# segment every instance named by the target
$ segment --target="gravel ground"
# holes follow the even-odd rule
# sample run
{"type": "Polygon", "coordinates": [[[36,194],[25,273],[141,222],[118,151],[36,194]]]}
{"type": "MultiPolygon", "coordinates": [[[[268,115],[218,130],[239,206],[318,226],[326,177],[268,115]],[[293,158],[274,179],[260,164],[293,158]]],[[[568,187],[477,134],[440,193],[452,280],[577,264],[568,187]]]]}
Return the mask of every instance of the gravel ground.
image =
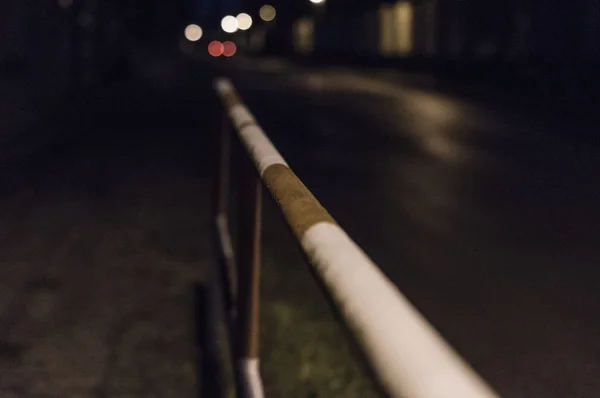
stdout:
{"type": "Polygon", "coordinates": [[[148,86],[135,84],[111,89],[67,111],[69,118],[43,149],[30,154],[18,163],[3,165],[0,201],[0,397],[189,397],[197,395],[197,354],[194,332],[194,286],[202,282],[213,255],[210,239],[209,219],[210,159],[212,112],[195,110],[211,101],[179,92],[166,93],[148,86]]]}

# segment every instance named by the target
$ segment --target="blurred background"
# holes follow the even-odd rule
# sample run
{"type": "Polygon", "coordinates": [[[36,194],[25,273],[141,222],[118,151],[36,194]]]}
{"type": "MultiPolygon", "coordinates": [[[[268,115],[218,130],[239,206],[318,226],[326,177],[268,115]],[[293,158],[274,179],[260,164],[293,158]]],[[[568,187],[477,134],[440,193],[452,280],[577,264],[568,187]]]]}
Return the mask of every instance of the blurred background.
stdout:
{"type": "MultiPolygon", "coordinates": [[[[264,129],[301,178],[336,219],[467,361],[505,397],[600,397],[600,298],[597,286],[600,275],[600,160],[599,154],[600,56],[600,0],[547,1],[511,0],[11,0],[0,4],[0,397],[148,397],[217,396],[204,388],[218,372],[201,359],[212,343],[200,340],[206,315],[198,306],[197,290],[206,285],[215,261],[210,210],[217,139],[222,125],[222,108],[211,86],[215,76],[229,76],[264,129]]],[[[274,205],[265,199],[261,328],[262,371],[268,397],[369,397],[378,395],[365,367],[316,286],[274,205]]]]}
{"type": "Polygon", "coordinates": [[[0,53],[3,80],[25,80],[28,75],[37,82],[29,89],[47,93],[57,93],[69,85],[90,85],[94,79],[105,79],[123,72],[131,55],[147,42],[178,39],[187,24],[198,24],[204,31],[203,41],[231,39],[247,55],[275,54],[312,60],[367,65],[390,65],[469,79],[476,78],[513,83],[534,90],[549,90],[580,101],[597,93],[598,41],[599,3],[594,0],[579,0],[571,3],[557,2],[543,4],[530,1],[493,1],[482,3],[470,0],[419,0],[411,1],[339,0],[271,2],[270,7],[264,9],[268,23],[259,13],[265,2],[246,0],[120,1],[65,0],[54,2],[6,2],[2,7],[3,20],[0,53]],[[228,35],[221,28],[222,18],[227,15],[235,16],[246,12],[251,18],[252,27],[228,35]]]}

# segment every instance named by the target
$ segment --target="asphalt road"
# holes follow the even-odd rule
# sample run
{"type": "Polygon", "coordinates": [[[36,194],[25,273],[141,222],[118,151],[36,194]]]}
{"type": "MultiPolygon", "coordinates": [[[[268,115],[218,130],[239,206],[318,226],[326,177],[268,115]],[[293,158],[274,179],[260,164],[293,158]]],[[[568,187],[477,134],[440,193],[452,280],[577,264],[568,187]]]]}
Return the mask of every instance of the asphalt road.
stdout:
{"type": "Polygon", "coordinates": [[[600,397],[600,292],[597,288],[600,275],[600,147],[588,139],[599,127],[562,115],[546,116],[510,100],[474,101],[448,91],[442,92],[405,83],[403,77],[335,68],[297,68],[275,60],[256,61],[241,59],[227,63],[242,96],[288,162],[337,220],[463,356],[503,395],[509,397],[600,397]]]}

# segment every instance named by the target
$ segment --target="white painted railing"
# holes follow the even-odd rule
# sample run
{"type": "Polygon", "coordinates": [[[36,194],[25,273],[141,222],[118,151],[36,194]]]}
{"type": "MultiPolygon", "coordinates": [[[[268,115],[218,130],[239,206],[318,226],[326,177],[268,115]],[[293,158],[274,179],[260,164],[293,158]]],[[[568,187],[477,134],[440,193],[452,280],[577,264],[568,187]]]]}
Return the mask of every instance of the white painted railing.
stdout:
{"type": "Polygon", "coordinates": [[[221,149],[221,165],[217,217],[222,244],[230,275],[234,273],[235,258],[223,225],[228,216],[225,200],[228,189],[230,123],[234,127],[240,140],[255,168],[254,174],[245,175],[255,182],[239,181],[247,186],[244,192],[250,205],[240,216],[247,221],[241,229],[249,232],[241,237],[237,268],[239,275],[238,307],[230,313],[237,313],[238,322],[234,322],[238,339],[237,359],[241,365],[238,371],[238,391],[242,396],[262,397],[263,393],[256,367],[258,363],[258,293],[260,221],[260,183],[265,185],[280,208],[320,280],[353,334],[385,392],[392,397],[429,398],[485,398],[498,396],[451,347],[361,249],[339,226],[292,171],[240,99],[230,81],[222,79],[215,81],[215,88],[224,105],[228,121],[224,124],[221,149]],[[252,378],[248,378],[247,363],[253,366],[252,378]]]}

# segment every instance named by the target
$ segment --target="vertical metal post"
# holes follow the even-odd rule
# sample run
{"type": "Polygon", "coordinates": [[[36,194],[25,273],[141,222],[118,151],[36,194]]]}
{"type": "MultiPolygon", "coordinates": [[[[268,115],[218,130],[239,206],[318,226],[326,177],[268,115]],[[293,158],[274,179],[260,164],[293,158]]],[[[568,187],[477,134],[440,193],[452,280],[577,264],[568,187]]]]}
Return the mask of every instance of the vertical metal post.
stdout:
{"type": "Polygon", "coordinates": [[[233,322],[236,313],[235,308],[235,300],[237,292],[237,282],[235,261],[235,257],[228,224],[229,214],[229,203],[231,156],[232,142],[231,144],[232,127],[225,113],[222,119],[221,131],[219,139],[218,162],[216,179],[215,218],[220,245],[222,260],[222,266],[219,273],[222,284],[226,309],[229,323],[233,322]]]}
{"type": "Polygon", "coordinates": [[[228,218],[230,182],[231,152],[231,140],[232,128],[227,118],[227,113],[223,112],[221,128],[218,133],[216,148],[217,159],[215,159],[216,171],[214,178],[214,191],[213,214],[216,230],[216,238],[218,249],[218,261],[208,276],[209,280],[208,289],[198,298],[204,298],[204,311],[199,314],[209,326],[203,332],[201,343],[203,353],[201,394],[218,397],[230,396],[231,379],[227,376],[232,374],[224,369],[230,369],[233,352],[231,339],[235,314],[234,292],[232,283],[235,279],[235,258],[229,230],[228,218]],[[226,344],[222,339],[223,335],[222,322],[224,318],[228,331],[226,344]]]}
{"type": "Polygon", "coordinates": [[[225,114],[222,118],[221,132],[219,138],[218,165],[216,188],[216,216],[228,214],[228,203],[231,153],[231,127],[226,115],[225,114]]]}
{"type": "Polygon", "coordinates": [[[259,364],[259,298],[261,246],[262,185],[252,163],[244,152],[240,164],[240,199],[238,261],[239,287],[237,305],[238,316],[236,324],[235,351],[237,371],[238,391],[238,397],[250,397],[254,398],[263,397],[263,390],[258,368],[259,364]]]}

